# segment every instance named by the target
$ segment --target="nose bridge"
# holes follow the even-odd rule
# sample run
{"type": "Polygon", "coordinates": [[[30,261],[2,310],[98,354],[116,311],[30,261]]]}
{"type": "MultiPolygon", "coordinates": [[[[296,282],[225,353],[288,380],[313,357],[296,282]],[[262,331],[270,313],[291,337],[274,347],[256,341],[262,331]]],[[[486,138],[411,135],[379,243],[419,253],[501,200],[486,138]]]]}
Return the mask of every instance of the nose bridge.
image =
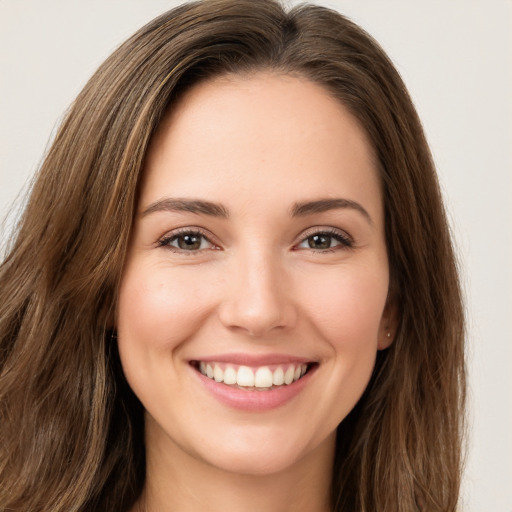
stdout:
{"type": "Polygon", "coordinates": [[[239,250],[233,258],[229,279],[221,310],[221,319],[227,327],[241,329],[253,336],[260,336],[272,330],[290,327],[295,321],[294,309],[286,285],[286,272],[278,255],[270,248],[250,246],[239,250]]]}

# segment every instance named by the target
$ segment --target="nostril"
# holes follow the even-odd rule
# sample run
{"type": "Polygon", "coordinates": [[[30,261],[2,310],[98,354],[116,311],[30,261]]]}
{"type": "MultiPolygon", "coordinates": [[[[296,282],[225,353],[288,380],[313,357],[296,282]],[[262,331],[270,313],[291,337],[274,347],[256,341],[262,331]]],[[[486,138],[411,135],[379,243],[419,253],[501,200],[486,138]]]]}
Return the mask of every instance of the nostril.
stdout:
{"type": "Polygon", "coordinates": [[[232,304],[226,304],[221,308],[219,316],[223,325],[231,330],[243,332],[252,337],[260,337],[275,331],[282,331],[295,325],[295,315],[289,306],[285,305],[275,305],[267,304],[259,308],[253,304],[244,304],[242,298],[232,304]]]}

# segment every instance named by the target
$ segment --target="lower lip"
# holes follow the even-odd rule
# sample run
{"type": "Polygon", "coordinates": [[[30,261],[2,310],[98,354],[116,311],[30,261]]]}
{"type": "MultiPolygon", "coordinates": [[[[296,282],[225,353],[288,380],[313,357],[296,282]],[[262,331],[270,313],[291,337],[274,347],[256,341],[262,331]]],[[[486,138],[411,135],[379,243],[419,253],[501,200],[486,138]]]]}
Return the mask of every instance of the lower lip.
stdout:
{"type": "Polygon", "coordinates": [[[316,364],[303,377],[289,385],[283,385],[279,387],[267,390],[260,391],[256,390],[246,390],[216,382],[216,381],[205,376],[195,369],[193,370],[207,390],[220,402],[230,407],[241,410],[257,412],[271,410],[285,405],[300,393],[308,383],[312,375],[316,369],[316,364]]]}

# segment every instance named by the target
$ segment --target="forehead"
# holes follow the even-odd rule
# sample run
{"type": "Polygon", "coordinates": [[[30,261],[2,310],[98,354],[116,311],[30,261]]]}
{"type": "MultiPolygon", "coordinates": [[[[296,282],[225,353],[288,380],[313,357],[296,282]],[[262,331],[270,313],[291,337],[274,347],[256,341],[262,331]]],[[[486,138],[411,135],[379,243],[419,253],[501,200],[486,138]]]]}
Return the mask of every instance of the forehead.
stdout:
{"type": "MultiPolygon", "coordinates": [[[[363,142],[365,148],[358,148],[373,154],[367,135],[354,116],[349,113],[348,109],[323,86],[298,75],[280,74],[267,71],[240,75],[225,75],[197,84],[187,91],[172,107],[164,118],[152,142],[151,148],[153,152],[164,142],[172,129],[177,145],[179,128],[190,129],[192,135],[207,134],[209,129],[213,128],[213,134],[221,128],[225,130],[232,129],[239,133],[258,135],[262,143],[267,142],[260,137],[262,128],[275,139],[271,142],[285,146],[286,136],[293,124],[305,128],[306,122],[311,130],[325,130],[342,128],[344,138],[354,146],[354,142],[363,142]]],[[[303,129],[304,137],[312,136],[303,129]]]]}
{"type": "Polygon", "coordinates": [[[348,180],[346,194],[370,188],[380,203],[380,188],[373,151],[365,132],[352,114],[323,87],[301,77],[268,73],[259,73],[246,76],[227,76],[202,83],[190,89],[165,117],[150,146],[142,186],[142,202],[158,199],[163,193],[181,196],[206,196],[213,193],[213,186],[220,200],[228,198],[232,183],[237,183],[237,194],[245,194],[253,202],[262,196],[250,192],[261,191],[264,185],[280,189],[280,194],[273,194],[275,198],[285,200],[287,195],[303,195],[324,197],[345,192],[341,183],[348,180]]]}

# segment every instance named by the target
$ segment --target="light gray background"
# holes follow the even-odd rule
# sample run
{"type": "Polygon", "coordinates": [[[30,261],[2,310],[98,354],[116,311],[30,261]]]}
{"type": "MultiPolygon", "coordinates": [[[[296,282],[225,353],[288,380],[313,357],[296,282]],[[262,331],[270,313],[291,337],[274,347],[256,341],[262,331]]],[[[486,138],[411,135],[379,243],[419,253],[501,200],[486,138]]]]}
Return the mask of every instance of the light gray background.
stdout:
{"type": "MultiPolygon", "coordinates": [[[[423,121],[436,161],[462,265],[469,324],[470,418],[469,454],[461,510],[468,512],[512,512],[512,200],[512,2],[508,0],[385,0],[333,0],[316,2],[339,10],[360,24],[376,37],[391,56],[409,87],[423,121]]],[[[4,235],[20,207],[13,207],[13,201],[27,186],[63,113],[90,75],[118,44],[144,23],[179,2],[152,0],[0,0],[0,219],[10,212],[4,235]]]]}

